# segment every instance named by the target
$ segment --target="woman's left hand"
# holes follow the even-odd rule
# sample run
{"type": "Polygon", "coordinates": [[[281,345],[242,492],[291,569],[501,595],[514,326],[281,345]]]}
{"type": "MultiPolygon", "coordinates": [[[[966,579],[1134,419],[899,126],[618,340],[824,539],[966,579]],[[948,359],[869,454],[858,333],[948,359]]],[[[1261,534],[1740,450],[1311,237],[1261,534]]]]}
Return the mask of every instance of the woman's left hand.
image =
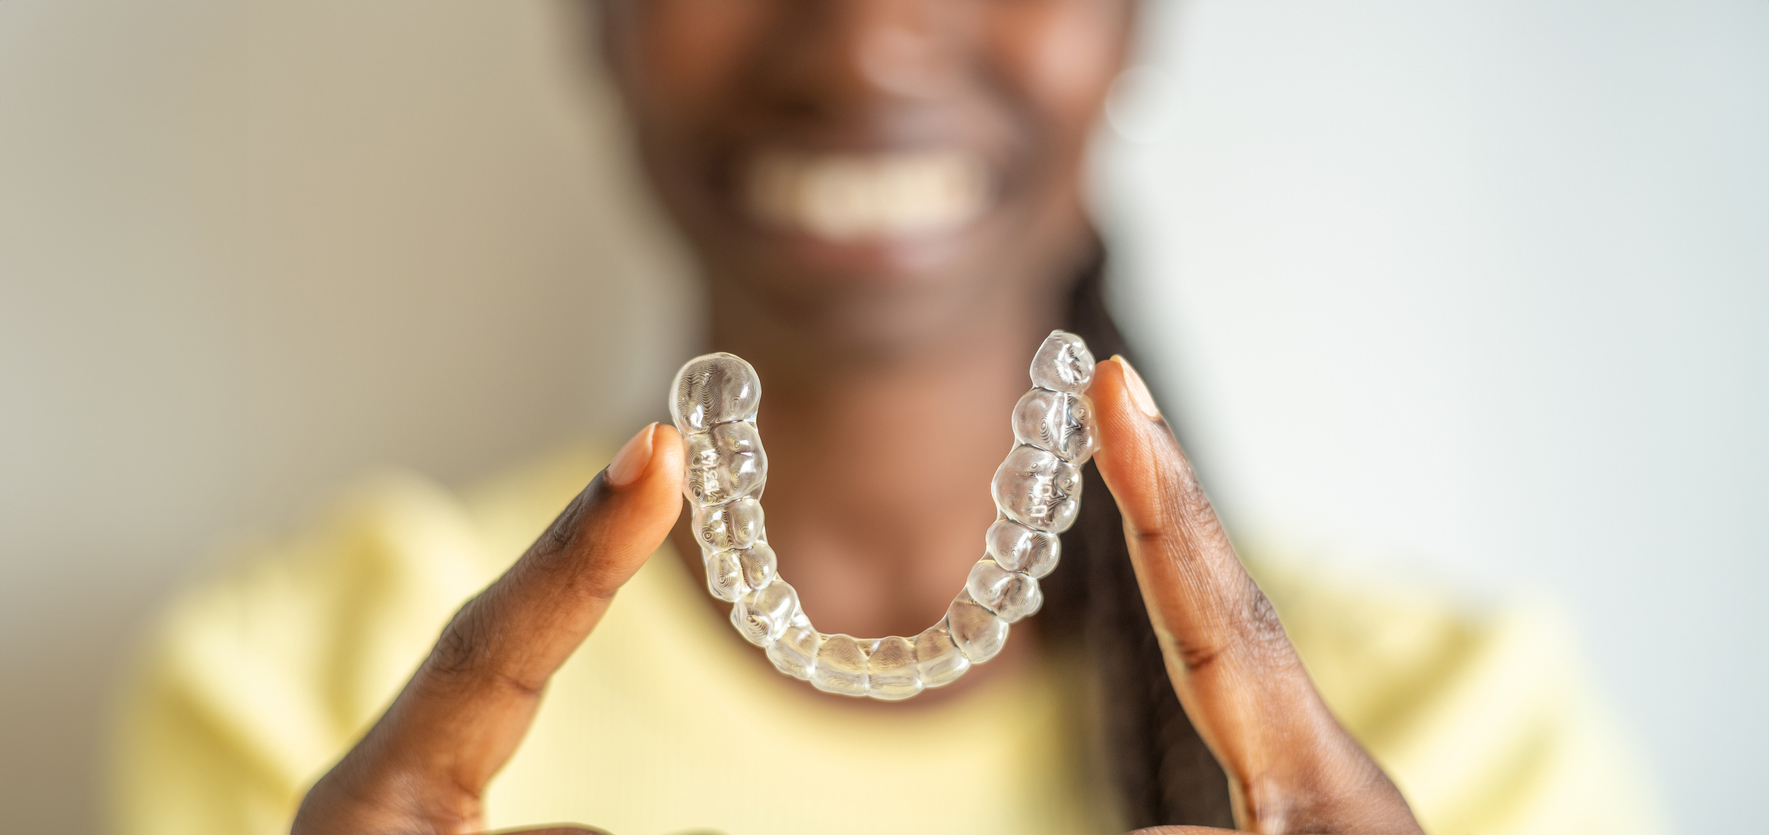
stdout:
{"type": "MultiPolygon", "coordinates": [[[[1187,715],[1228,776],[1237,828],[1268,835],[1284,833],[1403,833],[1417,835],[1422,831],[1395,785],[1331,714],[1310,680],[1269,601],[1242,567],[1193,471],[1137,373],[1119,357],[1099,364],[1090,392],[1098,414],[1100,449],[1094,460],[1122,512],[1131,559],[1174,686],[1187,715]]],[[[1186,828],[1162,828],[1146,832],[1219,832],[1186,828]]]]}

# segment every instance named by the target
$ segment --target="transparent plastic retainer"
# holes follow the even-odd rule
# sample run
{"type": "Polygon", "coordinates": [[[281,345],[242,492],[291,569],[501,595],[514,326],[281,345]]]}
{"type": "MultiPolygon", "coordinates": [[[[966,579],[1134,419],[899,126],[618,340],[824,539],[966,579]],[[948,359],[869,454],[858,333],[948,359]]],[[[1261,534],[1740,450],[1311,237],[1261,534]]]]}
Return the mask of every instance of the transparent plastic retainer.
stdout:
{"type": "Polygon", "coordinates": [[[949,683],[1001,652],[1012,623],[1038,612],[1043,599],[1038,581],[1056,568],[1060,554],[1059,534],[1074,524],[1083,488],[1080,468],[1096,449],[1093,404],[1084,394],[1093,376],[1094,360],[1082,339],[1058,329],[1042,343],[1031,364],[1032,389],[1015,405],[1011,420],[1017,444],[993,477],[992,490],[999,517],[985,532],[985,554],[973,568],[942,620],[915,636],[868,639],[818,632],[803,612],[794,588],[778,575],[775,551],[768,545],[760,499],[767,478],[767,459],[756,421],[761,392],[760,379],[749,362],[729,353],[706,354],[690,361],[675,375],[670,413],[686,444],[688,466],[682,491],[693,507],[693,530],[702,552],[708,589],[716,598],[733,604],[730,621],[746,640],[763,648],[777,669],[829,693],[897,701],[949,683]]]}

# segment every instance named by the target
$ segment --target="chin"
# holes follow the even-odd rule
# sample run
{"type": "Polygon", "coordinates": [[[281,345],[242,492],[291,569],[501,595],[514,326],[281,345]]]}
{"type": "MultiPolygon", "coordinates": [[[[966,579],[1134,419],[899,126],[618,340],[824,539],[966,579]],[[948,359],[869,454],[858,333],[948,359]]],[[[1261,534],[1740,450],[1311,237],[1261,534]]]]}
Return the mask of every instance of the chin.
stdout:
{"type": "Polygon", "coordinates": [[[765,316],[784,328],[781,336],[802,339],[819,350],[894,357],[944,344],[975,326],[987,310],[1002,274],[983,265],[1000,252],[975,231],[966,234],[916,240],[832,242],[805,235],[772,234],[755,237],[746,268],[725,272],[728,289],[748,297],[767,310],[765,316]]]}

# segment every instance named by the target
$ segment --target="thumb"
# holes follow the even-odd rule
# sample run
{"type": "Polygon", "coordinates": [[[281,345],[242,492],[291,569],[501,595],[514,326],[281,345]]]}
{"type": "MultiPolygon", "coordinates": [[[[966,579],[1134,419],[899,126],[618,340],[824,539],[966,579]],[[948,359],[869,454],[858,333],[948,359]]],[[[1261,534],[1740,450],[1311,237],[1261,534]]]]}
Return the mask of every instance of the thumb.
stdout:
{"type": "Polygon", "coordinates": [[[427,659],[381,719],[303,801],[294,832],[475,831],[482,827],[482,790],[514,752],[531,721],[548,680],[599,622],[616,592],[661,544],[680,512],[684,451],[675,429],[653,423],[639,432],[503,576],[464,606],[450,622],[427,659]]]}

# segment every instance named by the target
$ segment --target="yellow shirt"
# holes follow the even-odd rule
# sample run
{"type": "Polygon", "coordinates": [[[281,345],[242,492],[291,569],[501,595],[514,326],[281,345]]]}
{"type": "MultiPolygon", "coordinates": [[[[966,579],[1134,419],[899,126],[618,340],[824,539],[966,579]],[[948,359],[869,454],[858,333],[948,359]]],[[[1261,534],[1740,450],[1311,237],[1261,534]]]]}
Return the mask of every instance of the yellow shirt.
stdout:
{"type": "MultiPolygon", "coordinates": [[[[857,711],[806,693],[807,685],[778,676],[708,606],[701,586],[668,551],[655,555],[619,596],[601,625],[557,675],[525,743],[488,792],[492,827],[580,821],[624,835],[714,830],[732,833],[1081,833],[1114,831],[1118,825],[1073,696],[1045,663],[996,677],[957,700],[857,711]]],[[[361,485],[314,533],[256,556],[176,602],[153,636],[125,700],[114,760],[113,811],[118,832],[145,835],[250,835],[286,832],[301,795],[386,707],[460,603],[499,575],[596,470],[602,458],[580,450],[460,497],[411,477],[389,476],[361,485]]],[[[1300,572],[1257,572],[1329,704],[1395,779],[1433,833],[1641,833],[1658,831],[1627,758],[1567,660],[1562,628],[1527,613],[1477,621],[1414,595],[1335,586],[1300,572]]]]}

